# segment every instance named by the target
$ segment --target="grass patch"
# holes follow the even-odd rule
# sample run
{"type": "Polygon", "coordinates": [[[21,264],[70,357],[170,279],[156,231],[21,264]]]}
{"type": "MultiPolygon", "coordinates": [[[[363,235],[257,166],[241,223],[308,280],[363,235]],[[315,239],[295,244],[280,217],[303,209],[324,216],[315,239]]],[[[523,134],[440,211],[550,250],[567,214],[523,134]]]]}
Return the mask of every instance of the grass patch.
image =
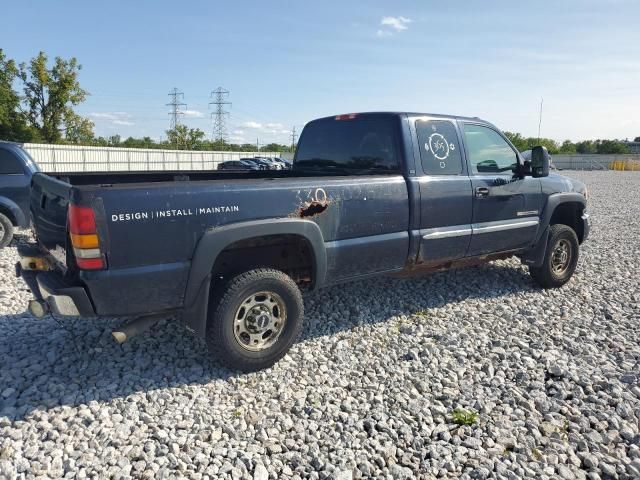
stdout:
{"type": "Polygon", "coordinates": [[[478,414],[475,412],[464,410],[465,409],[456,408],[452,413],[453,422],[458,425],[465,425],[470,426],[476,423],[478,419],[478,414]]]}

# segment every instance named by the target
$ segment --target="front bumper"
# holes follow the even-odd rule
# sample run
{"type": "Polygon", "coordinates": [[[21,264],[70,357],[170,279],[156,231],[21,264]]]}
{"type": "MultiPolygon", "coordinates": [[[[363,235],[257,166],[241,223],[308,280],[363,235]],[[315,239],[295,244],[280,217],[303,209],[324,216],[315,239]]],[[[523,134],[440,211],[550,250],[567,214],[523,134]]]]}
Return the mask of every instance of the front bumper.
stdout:
{"type": "MultiPolygon", "coordinates": [[[[37,300],[46,304],[47,310],[57,315],[91,317],[96,315],[94,308],[84,287],[69,283],[59,271],[54,269],[44,270],[26,268],[22,261],[16,264],[16,275],[24,280],[37,300]]],[[[45,257],[39,256],[31,250],[27,252],[20,252],[21,256],[31,259],[30,263],[39,268],[44,264],[48,264],[45,257]],[[42,263],[33,260],[42,259],[42,263]]]]}

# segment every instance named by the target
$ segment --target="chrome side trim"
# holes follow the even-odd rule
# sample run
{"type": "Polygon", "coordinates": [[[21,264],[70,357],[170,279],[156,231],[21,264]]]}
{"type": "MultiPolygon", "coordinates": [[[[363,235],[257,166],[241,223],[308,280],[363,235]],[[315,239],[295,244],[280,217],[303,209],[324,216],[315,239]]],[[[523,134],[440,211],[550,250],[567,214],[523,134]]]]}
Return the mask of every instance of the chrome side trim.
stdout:
{"type": "Polygon", "coordinates": [[[470,235],[472,234],[472,230],[471,225],[454,225],[456,226],[443,227],[439,227],[422,230],[423,236],[422,238],[425,240],[430,240],[463,236],[470,235]]]}
{"type": "Polygon", "coordinates": [[[517,217],[528,216],[536,215],[540,212],[537,210],[531,210],[529,211],[521,211],[517,212],[517,217]]]}
{"type": "Polygon", "coordinates": [[[472,224],[472,228],[473,234],[491,233],[495,232],[535,226],[539,225],[539,218],[530,218],[516,219],[512,219],[499,221],[485,222],[476,224],[472,224]]]}

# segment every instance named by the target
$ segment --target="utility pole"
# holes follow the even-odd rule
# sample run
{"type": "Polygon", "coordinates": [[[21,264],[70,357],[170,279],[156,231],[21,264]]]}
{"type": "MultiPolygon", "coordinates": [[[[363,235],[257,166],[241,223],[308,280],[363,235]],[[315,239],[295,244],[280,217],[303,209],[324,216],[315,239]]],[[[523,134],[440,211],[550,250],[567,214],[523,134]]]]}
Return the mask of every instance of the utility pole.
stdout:
{"type": "Polygon", "coordinates": [[[232,105],[227,100],[229,93],[229,91],[219,86],[217,89],[211,92],[211,97],[214,100],[208,104],[211,105],[215,105],[215,111],[210,115],[213,119],[213,124],[212,139],[224,144],[226,137],[226,119],[230,112],[225,111],[225,105],[232,105]]]}
{"type": "Polygon", "coordinates": [[[538,142],[540,142],[541,134],[541,124],[542,120],[543,102],[543,98],[541,98],[540,107],[539,117],[538,136],[538,142]]]}
{"type": "Polygon", "coordinates": [[[260,151],[260,147],[259,140],[257,137],[256,142],[256,151],[258,152],[260,151]]]}
{"type": "Polygon", "coordinates": [[[296,139],[297,137],[296,130],[295,126],[293,126],[291,134],[291,151],[293,152],[295,151],[296,139]]]}
{"type": "Polygon", "coordinates": [[[171,107],[171,111],[169,112],[170,118],[170,130],[174,130],[179,124],[179,117],[184,114],[181,110],[182,107],[186,107],[186,104],[179,101],[184,98],[184,94],[174,87],[174,89],[168,94],[171,99],[170,103],[166,104],[166,105],[171,107]]]}

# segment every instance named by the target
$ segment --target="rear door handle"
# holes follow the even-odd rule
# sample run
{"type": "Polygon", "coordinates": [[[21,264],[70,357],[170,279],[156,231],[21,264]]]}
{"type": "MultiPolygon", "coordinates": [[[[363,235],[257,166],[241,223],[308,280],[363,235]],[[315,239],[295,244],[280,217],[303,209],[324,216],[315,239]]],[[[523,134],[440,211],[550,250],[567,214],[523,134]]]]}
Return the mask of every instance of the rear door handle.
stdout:
{"type": "Polygon", "coordinates": [[[476,187],[475,190],[475,196],[481,198],[489,196],[490,189],[487,187],[476,187]]]}

